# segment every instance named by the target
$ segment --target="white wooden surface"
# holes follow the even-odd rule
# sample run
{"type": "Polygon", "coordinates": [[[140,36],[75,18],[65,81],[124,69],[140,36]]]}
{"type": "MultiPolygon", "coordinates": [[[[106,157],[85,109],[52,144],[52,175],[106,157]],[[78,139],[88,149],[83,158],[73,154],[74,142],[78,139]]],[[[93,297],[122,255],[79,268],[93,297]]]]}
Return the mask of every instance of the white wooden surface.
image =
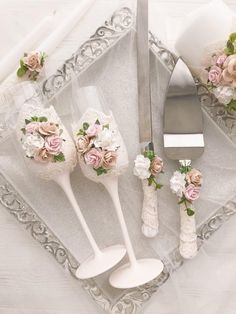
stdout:
{"type": "MultiPolygon", "coordinates": [[[[90,314],[101,313],[101,311],[84,291],[78,287],[77,283],[68,275],[56,263],[16,222],[14,218],[10,216],[4,208],[0,207],[0,314],[90,314]]],[[[187,281],[180,270],[175,280],[187,294],[182,299],[171,283],[164,286],[144,309],[142,313],[151,314],[181,314],[185,313],[183,302],[192,303],[192,309],[189,314],[236,314],[235,292],[231,288],[230,275],[235,279],[236,241],[233,241],[236,218],[232,219],[211,241],[212,245],[208,245],[205,252],[201,253],[196,260],[189,263],[185,266],[189,268],[189,277],[187,281]],[[228,285],[224,282],[224,287],[215,288],[209,295],[213,298],[204,299],[203,287],[194,287],[194,280],[191,276],[193,268],[196,275],[204,287],[204,280],[214,280],[211,267],[204,267],[204,257],[208,250],[215,256],[219,256],[220,268],[220,273],[227,281],[228,285]],[[230,241],[231,245],[219,244],[219,251],[211,250],[215,243],[219,243],[222,236],[230,241]],[[226,260],[221,259],[222,250],[230,258],[226,260]],[[229,293],[226,306],[225,300],[229,293]]],[[[47,14],[57,11],[57,22],[77,4],[79,0],[0,0],[0,57],[7,53],[30,29],[33,24],[47,14]]],[[[84,39],[96,29],[113,10],[126,3],[122,0],[101,0],[100,10],[96,11],[96,20],[83,19],[73,32],[63,41],[50,59],[49,72],[53,71],[65,58],[69,56],[84,39]]],[[[164,27],[167,20],[172,19],[191,11],[202,3],[209,2],[204,0],[151,0],[153,6],[151,22],[154,26],[158,15],[164,27]]],[[[225,2],[236,10],[236,0],[230,0],[225,2]]],[[[161,27],[162,36],[166,38],[165,28],[161,27]]],[[[214,271],[219,273],[219,268],[214,271]]]]}

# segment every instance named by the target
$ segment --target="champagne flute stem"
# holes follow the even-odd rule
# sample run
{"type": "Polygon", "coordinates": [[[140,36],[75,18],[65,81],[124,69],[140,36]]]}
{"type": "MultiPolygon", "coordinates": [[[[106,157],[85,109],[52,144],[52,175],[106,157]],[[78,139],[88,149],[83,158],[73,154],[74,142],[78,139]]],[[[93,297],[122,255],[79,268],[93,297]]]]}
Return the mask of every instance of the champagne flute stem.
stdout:
{"type": "Polygon", "coordinates": [[[71,186],[70,179],[70,173],[66,173],[59,176],[55,179],[56,183],[60,186],[66,195],[72,206],[77,216],[86,235],[94,252],[95,256],[100,256],[102,253],[99,248],[90,230],[82,213],[76,200],[71,186]]]}
{"type": "Polygon", "coordinates": [[[109,193],[113,201],[116,211],[122,232],[129,259],[131,266],[135,266],[137,264],[137,260],[135,256],[134,250],[131,242],[127,227],[122,210],[119,197],[118,190],[118,181],[117,177],[113,177],[115,178],[109,177],[111,178],[106,178],[109,180],[104,180],[103,184],[109,193]]]}

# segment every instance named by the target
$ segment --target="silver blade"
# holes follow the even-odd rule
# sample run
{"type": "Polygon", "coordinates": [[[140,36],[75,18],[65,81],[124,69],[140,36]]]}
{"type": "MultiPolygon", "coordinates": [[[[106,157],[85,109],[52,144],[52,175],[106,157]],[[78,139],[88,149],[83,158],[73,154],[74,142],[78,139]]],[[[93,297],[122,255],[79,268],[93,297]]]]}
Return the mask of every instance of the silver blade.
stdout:
{"type": "Polygon", "coordinates": [[[152,124],[151,101],[150,89],[149,56],[148,28],[148,0],[137,0],[137,18],[136,22],[137,34],[137,61],[138,83],[138,97],[139,119],[139,134],[140,144],[144,145],[152,141],[152,124]]]}
{"type": "Polygon", "coordinates": [[[164,150],[168,158],[176,160],[187,159],[197,159],[202,154],[204,149],[203,126],[203,120],[200,102],[197,93],[197,89],[192,76],[188,68],[180,58],[175,67],[171,77],[167,93],[164,109],[164,150]]]}

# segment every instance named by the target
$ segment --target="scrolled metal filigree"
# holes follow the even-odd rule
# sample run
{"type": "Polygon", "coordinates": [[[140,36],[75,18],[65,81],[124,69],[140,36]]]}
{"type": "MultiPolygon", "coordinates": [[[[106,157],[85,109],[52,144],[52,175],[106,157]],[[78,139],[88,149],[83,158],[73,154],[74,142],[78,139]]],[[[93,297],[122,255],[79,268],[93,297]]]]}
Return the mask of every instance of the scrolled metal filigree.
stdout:
{"type": "Polygon", "coordinates": [[[51,98],[69,83],[73,74],[74,73],[79,74],[90,66],[95,60],[106,52],[116,42],[120,39],[130,30],[133,23],[133,13],[129,8],[125,7],[113,13],[111,19],[106,21],[103,26],[99,27],[96,31],[90,38],[90,39],[83,43],[73,55],[68,59],[64,63],[62,67],[58,69],[56,73],[43,82],[42,86],[42,90],[44,95],[47,99],[51,98]]]}

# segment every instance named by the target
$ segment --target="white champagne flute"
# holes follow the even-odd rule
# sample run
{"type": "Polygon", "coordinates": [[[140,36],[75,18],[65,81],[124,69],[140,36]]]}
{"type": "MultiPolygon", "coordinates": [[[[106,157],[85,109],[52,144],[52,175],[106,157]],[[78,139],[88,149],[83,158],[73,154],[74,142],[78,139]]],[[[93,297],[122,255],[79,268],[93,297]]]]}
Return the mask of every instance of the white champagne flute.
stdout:
{"type": "MultiPolygon", "coordinates": [[[[110,195],[113,201],[122,232],[129,259],[129,262],[116,270],[112,273],[109,279],[111,285],[117,288],[130,288],[145,284],[160,275],[163,269],[163,263],[158,259],[151,258],[139,259],[137,260],[134,252],[121,206],[118,189],[118,176],[128,167],[128,157],[126,148],[122,138],[118,130],[118,127],[111,112],[107,115],[100,111],[102,107],[99,98],[96,87],[92,86],[88,86],[80,89],[78,93],[78,100],[80,103],[80,109],[83,107],[88,108],[82,116],[80,120],[76,122],[72,125],[75,140],[77,144],[79,155],[78,160],[84,175],[88,178],[98,183],[102,183],[110,195]],[[97,143],[102,139],[101,130],[104,130],[104,126],[109,129],[110,132],[106,132],[104,143],[108,142],[112,145],[117,141],[117,157],[116,164],[106,172],[98,175],[96,170],[90,165],[85,163],[89,155],[79,153],[82,147],[79,143],[83,144],[82,138],[85,140],[90,131],[89,127],[94,128],[94,123],[98,125],[95,127],[100,129],[100,133],[89,142],[94,143],[91,148],[96,148],[97,143]],[[111,140],[114,135],[115,141],[111,140]]],[[[100,169],[99,172],[104,170],[100,169]]]]}
{"type": "Polygon", "coordinates": [[[55,181],[63,190],[76,214],[92,248],[94,254],[81,264],[76,271],[76,276],[81,279],[85,279],[97,276],[105,272],[110,269],[119,262],[125,256],[126,251],[123,245],[118,245],[110,246],[100,250],[92,234],[80,209],[73,192],[70,181],[70,174],[74,169],[77,163],[77,158],[76,149],[73,141],[57,114],[52,106],[48,108],[44,108],[30,104],[25,104],[21,110],[18,119],[16,132],[18,140],[23,148],[26,165],[34,174],[42,179],[55,181]],[[58,137],[62,138],[61,150],[59,155],[51,155],[58,145],[58,137]],[[50,152],[47,157],[45,149],[50,152]],[[59,133],[54,131],[59,129],[59,133]],[[37,153],[33,152],[37,148],[37,153]],[[26,155],[28,153],[28,159],[26,155]]]}

